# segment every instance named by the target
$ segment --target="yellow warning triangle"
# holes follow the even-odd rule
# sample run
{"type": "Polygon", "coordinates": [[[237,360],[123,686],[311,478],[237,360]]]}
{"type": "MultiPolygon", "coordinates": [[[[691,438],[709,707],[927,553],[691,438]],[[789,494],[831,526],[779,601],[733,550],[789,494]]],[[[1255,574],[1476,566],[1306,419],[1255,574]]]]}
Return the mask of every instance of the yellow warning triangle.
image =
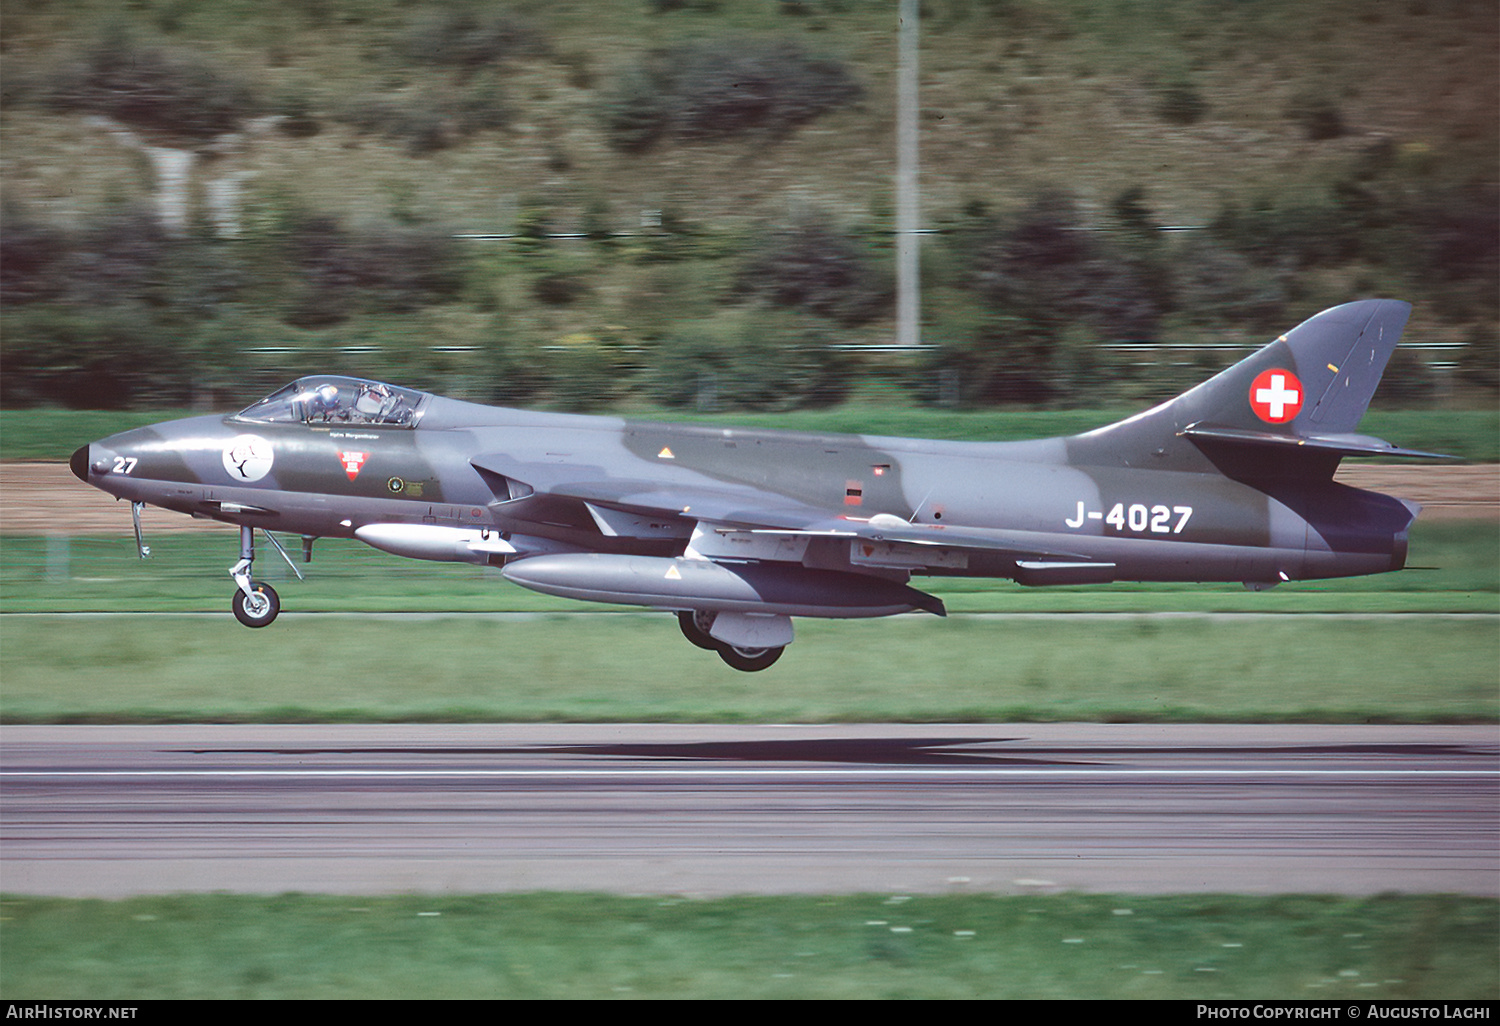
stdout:
{"type": "Polygon", "coordinates": [[[675,563],[669,567],[665,575],[665,579],[676,580],[682,580],[681,575],[675,563]]]}
{"type": "Polygon", "coordinates": [[[675,459],[675,456],[669,447],[663,447],[661,451],[658,454],[658,458],[669,459],[675,459]]]}

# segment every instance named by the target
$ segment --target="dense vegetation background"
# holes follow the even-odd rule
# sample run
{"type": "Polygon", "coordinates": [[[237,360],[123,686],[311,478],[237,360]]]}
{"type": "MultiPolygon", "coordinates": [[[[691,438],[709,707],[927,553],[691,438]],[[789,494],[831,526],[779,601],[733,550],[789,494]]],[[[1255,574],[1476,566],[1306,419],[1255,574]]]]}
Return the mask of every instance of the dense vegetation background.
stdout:
{"type": "Polygon", "coordinates": [[[1402,358],[1386,379],[1387,401],[1494,401],[1500,344],[1499,27],[1491,0],[927,0],[922,23],[924,351],[882,354],[893,333],[896,0],[566,0],[507,4],[394,0],[0,0],[3,246],[0,250],[0,400],[10,406],[237,405],[311,369],[361,373],[483,400],[589,408],[638,405],[787,408],[879,393],[909,402],[1095,404],[1167,395],[1230,359],[1216,348],[1257,344],[1327,305],[1377,294],[1414,302],[1408,341],[1445,347],[1402,358]]]}

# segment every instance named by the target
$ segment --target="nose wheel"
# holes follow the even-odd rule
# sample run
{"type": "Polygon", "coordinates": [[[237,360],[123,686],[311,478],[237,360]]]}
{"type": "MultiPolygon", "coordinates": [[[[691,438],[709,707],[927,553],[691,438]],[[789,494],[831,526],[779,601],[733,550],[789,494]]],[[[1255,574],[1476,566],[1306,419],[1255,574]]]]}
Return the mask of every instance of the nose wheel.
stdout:
{"type": "Polygon", "coordinates": [[[237,620],[246,627],[257,628],[267,626],[275,620],[280,610],[280,603],[278,594],[271,586],[263,582],[252,582],[249,587],[249,593],[237,590],[232,597],[232,610],[237,620]]]}

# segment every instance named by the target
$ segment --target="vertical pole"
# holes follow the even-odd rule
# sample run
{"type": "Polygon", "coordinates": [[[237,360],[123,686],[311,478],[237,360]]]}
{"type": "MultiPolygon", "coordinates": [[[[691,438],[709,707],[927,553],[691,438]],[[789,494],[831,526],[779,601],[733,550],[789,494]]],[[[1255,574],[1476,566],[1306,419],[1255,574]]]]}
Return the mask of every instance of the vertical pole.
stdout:
{"type": "Polygon", "coordinates": [[[49,584],[58,584],[67,582],[70,577],[70,539],[66,534],[47,534],[46,555],[46,578],[49,584]]]}
{"type": "Polygon", "coordinates": [[[920,0],[899,0],[898,67],[898,96],[896,208],[897,344],[912,346],[920,344],[920,208],[918,188],[918,49],[920,0]]]}

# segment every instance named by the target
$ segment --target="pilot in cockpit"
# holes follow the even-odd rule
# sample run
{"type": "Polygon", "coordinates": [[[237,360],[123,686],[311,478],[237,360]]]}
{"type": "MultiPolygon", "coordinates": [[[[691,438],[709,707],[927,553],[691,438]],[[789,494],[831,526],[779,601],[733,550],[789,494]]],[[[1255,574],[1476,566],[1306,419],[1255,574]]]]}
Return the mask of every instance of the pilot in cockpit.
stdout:
{"type": "Polygon", "coordinates": [[[330,383],[325,383],[314,390],[309,402],[308,418],[309,422],[320,421],[328,422],[348,416],[341,408],[338,388],[330,383]]]}

